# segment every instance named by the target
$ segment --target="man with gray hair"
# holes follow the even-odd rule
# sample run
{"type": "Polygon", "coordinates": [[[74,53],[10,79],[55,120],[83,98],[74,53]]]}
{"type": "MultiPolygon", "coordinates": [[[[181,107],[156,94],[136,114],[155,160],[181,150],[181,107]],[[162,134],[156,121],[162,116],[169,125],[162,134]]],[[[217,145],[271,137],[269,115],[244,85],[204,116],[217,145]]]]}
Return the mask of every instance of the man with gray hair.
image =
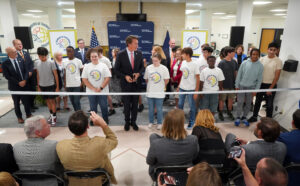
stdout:
{"type": "MultiPolygon", "coordinates": [[[[50,126],[42,115],[37,115],[25,120],[24,131],[27,137],[27,139],[23,141],[16,143],[13,148],[15,160],[20,170],[33,170],[52,171],[59,172],[63,170],[58,158],[56,151],[56,147],[57,141],[49,140],[44,139],[50,134],[50,126]]],[[[57,184],[55,179],[49,179],[42,181],[43,185],[51,186],[57,184]]],[[[33,182],[28,180],[23,180],[23,186],[25,181],[29,185],[33,185],[33,182]]]]}

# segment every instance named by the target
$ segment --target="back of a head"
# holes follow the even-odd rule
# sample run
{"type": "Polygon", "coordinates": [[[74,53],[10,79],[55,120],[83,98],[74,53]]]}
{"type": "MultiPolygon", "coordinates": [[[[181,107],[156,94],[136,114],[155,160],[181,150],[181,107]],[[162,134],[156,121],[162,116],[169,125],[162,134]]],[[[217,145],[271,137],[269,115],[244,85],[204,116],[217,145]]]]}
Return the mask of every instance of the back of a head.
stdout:
{"type": "Polygon", "coordinates": [[[36,115],[34,116],[29,118],[25,120],[24,129],[24,131],[26,135],[28,138],[32,138],[36,137],[36,133],[34,132],[38,131],[41,131],[43,127],[42,121],[40,120],[45,119],[44,116],[40,115],[36,115]]]}
{"type": "Polygon", "coordinates": [[[260,161],[264,161],[263,166],[259,167],[257,167],[258,174],[261,180],[261,184],[259,185],[266,186],[286,186],[288,182],[288,174],[286,170],[280,163],[275,160],[271,158],[265,158],[260,161]]]}
{"type": "Polygon", "coordinates": [[[201,126],[209,129],[215,132],[218,132],[219,130],[214,124],[215,122],[214,117],[210,110],[206,109],[202,109],[204,110],[200,110],[197,115],[196,118],[194,127],[199,126],[201,126]]]}
{"type": "Polygon", "coordinates": [[[74,135],[79,136],[85,133],[88,127],[88,117],[83,111],[79,110],[72,114],[69,119],[68,124],[69,129],[74,135]]]}
{"type": "Polygon", "coordinates": [[[293,114],[293,120],[294,124],[297,129],[300,129],[300,109],[297,109],[293,114]]]}
{"type": "Polygon", "coordinates": [[[186,186],[222,186],[222,182],[220,177],[216,169],[212,167],[207,163],[206,162],[202,162],[193,167],[193,168],[188,177],[187,183],[186,186]]]}
{"type": "Polygon", "coordinates": [[[10,173],[6,172],[0,172],[0,186],[17,186],[15,179],[14,179],[10,173]]]}
{"type": "Polygon", "coordinates": [[[266,117],[262,117],[260,122],[258,124],[258,129],[262,131],[262,138],[267,142],[275,142],[279,136],[280,134],[280,126],[277,121],[271,118],[266,117]]]}
{"type": "Polygon", "coordinates": [[[183,111],[179,109],[173,109],[167,113],[164,119],[163,125],[162,128],[162,132],[163,136],[170,139],[179,140],[184,139],[187,135],[186,131],[184,128],[185,116],[183,111]]]}

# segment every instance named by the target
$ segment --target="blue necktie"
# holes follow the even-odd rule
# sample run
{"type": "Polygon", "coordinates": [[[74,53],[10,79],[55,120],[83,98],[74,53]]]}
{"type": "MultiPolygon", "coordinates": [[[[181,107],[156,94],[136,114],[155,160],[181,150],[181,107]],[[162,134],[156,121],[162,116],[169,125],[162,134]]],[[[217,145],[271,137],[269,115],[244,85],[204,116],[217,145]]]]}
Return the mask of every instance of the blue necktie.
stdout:
{"type": "Polygon", "coordinates": [[[23,81],[23,76],[20,69],[18,64],[16,60],[14,60],[15,69],[17,73],[17,75],[18,73],[21,78],[23,81]]]}
{"type": "Polygon", "coordinates": [[[81,53],[82,57],[82,61],[84,61],[84,50],[82,50],[81,53]]]}

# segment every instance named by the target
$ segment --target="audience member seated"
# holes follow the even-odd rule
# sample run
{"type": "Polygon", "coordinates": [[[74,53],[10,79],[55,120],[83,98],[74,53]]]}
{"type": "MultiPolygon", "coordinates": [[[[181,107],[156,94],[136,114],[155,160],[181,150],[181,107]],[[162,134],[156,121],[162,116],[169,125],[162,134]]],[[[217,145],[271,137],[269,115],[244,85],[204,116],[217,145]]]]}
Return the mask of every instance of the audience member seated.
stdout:
{"type": "MultiPolygon", "coordinates": [[[[108,126],[106,122],[98,115],[94,112],[91,112],[90,118],[93,122],[95,126],[101,127],[106,137],[96,136],[92,138],[89,137],[87,129],[89,128],[88,116],[82,111],[77,111],[70,116],[68,123],[69,130],[74,134],[74,138],[60,141],[57,145],[57,153],[61,162],[66,170],[77,171],[87,171],[92,170],[98,168],[103,168],[110,174],[112,183],[117,184],[116,179],[114,175],[114,170],[112,165],[109,159],[108,154],[110,152],[117,146],[118,141],[116,136],[108,126]]],[[[83,179],[73,177],[69,177],[69,186],[79,186],[83,185],[94,186],[102,184],[102,176],[97,176],[99,177],[83,179]]]]}
{"type": "MultiPolygon", "coordinates": [[[[26,135],[28,139],[17,143],[13,146],[14,156],[17,164],[20,170],[30,170],[35,171],[39,170],[44,171],[51,171],[55,172],[59,175],[62,171],[62,167],[58,159],[56,151],[56,147],[57,141],[49,140],[44,139],[50,134],[50,126],[42,115],[37,115],[25,120],[24,130],[26,135]]],[[[23,180],[23,185],[30,185],[30,186],[35,184],[51,186],[49,185],[57,185],[57,181],[53,178],[54,179],[49,179],[41,181],[23,180]]]]}
{"type": "Polygon", "coordinates": [[[280,163],[275,160],[271,158],[263,158],[258,162],[256,166],[255,177],[253,176],[251,172],[247,166],[245,158],[247,154],[244,149],[242,149],[242,153],[240,157],[241,158],[235,158],[242,170],[245,183],[248,186],[286,186],[288,182],[288,177],[287,173],[285,169],[280,163]]]}
{"type": "Polygon", "coordinates": [[[10,173],[6,172],[0,172],[0,186],[19,186],[19,185],[16,181],[12,176],[10,173]]]}
{"type": "Polygon", "coordinates": [[[183,165],[193,165],[193,161],[197,158],[199,150],[198,144],[196,136],[192,135],[188,135],[184,128],[184,124],[185,120],[184,111],[178,109],[174,109],[167,113],[167,115],[165,116],[162,128],[162,136],[155,134],[151,134],[150,139],[150,146],[146,160],[147,164],[149,164],[149,173],[154,182],[156,179],[154,172],[155,167],[160,166],[183,165]]]}
{"type": "Polygon", "coordinates": [[[226,157],[225,150],[225,146],[221,136],[219,132],[219,128],[218,128],[214,125],[215,119],[214,121],[214,117],[210,111],[210,110],[206,109],[205,110],[201,110],[198,112],[192,134],[193,135],[197,136],[198,140],[199,148],[200,149],[197,160],[194,162],[195,164],[204,161],[209,163],[210,164],[224,164],[225,159],[226,157]]]}
{"type": "MultiPolygon", "coordinates": [[[[233,134],[229,133],[225,140],[229,138],[233,139],[231,143],[226,141],[226,145],[234,143],[234,139],[239,141],[246,152],[246,163],[249,168],[254,170],[259,160],[266,157],[271,157],[278,161],[279,163],[283,164],[284,159],[286,154],[286,146],[282,143],[275,140],[279,137],[280,131],[280,127],[277,121],[271,118],[263,117],[257,124],[253,134],[258,138],[258,140],[249,142],[240,138],[236,138],[233,134]]],[[[230,147],[226,147],[227,150],[230,147]]]]}
{"type": "MultiPolygon", "coordinates": [[[[281,133],[278,139],[277,140],[284,143],[286,145],[287,149],[287,153],[285,157],[285,164],[287,165],[291,163],[291,162],[299,164],[300,162],[300,114],[300,108],[293,113],[292,130],[291,132],[281,133]]],[[[300,184],[300,176],[295,173],[289,172],[289,186],[299,186],[300,184]]]]}
{"type": "Polygon", "coordinates": [[[11,144],[1,143],[0,144],[0,172],[5,171],[11,173],[12,173],[18,170],[18,167],[14,158],[13,152],[13,148],[11,144]]]}

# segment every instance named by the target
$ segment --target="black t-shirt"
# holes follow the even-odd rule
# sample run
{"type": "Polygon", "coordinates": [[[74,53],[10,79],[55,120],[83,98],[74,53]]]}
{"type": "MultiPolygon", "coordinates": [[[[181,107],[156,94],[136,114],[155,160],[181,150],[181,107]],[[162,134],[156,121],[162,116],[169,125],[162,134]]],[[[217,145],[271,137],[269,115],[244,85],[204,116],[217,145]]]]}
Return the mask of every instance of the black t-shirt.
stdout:
{"type": "Polygon", "coordinates": [[[223,82],[223,88],[226,89],[234,89],[235,87],[235,73],[238,69],[238,66],[236,61],[235,60],[227,61],[224,58],[219,64],[218,66],[223,72],[225,79],[223,82]]]}

